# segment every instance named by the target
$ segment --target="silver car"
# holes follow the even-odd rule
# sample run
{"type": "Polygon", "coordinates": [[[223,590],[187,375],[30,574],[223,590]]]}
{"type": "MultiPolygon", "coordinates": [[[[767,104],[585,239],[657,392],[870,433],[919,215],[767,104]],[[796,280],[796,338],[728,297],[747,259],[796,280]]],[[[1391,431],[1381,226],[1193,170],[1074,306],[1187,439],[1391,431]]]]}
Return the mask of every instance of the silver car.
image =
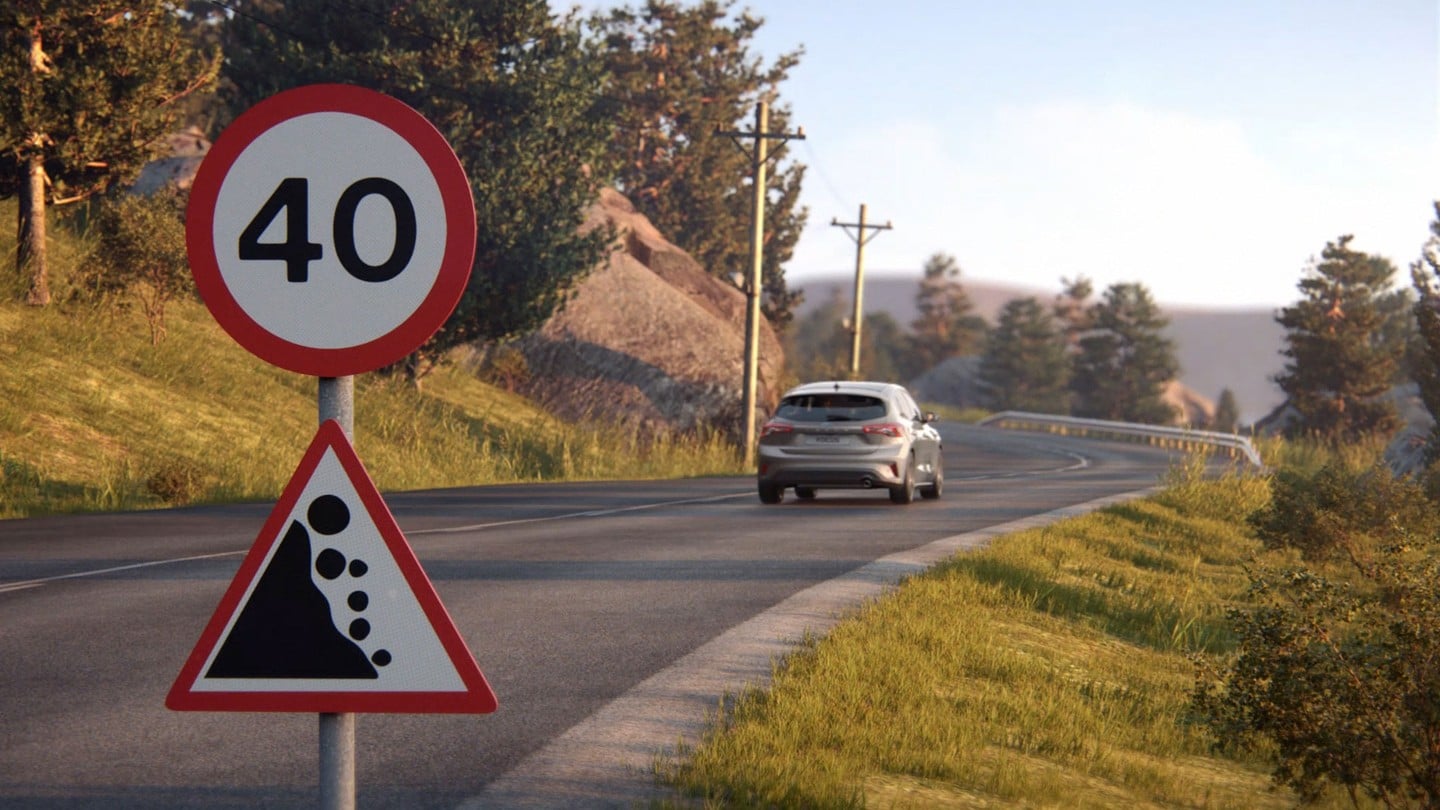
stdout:
{"type": "Polygon", "coordinates": [[[768,505],[782,502],[785,488],[793,488],[797,497],[811,500],[819,489],[887,489],[891,500],[899,505],[912,502],[917,491],[924,498],[939,498],[943,489],[942,439],[933,425],[935,414],[923,413],[903,385],[875,382],[826,381],[800,385],[784,394],[773,417],[760,429],[757,478],[759,499],[768,505]]]}

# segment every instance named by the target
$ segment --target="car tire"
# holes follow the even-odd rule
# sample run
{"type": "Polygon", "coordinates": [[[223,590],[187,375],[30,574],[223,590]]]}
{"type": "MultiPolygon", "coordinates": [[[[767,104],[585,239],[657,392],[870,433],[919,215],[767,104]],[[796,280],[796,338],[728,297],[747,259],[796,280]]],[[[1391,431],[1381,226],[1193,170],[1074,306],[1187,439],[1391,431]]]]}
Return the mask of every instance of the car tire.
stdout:
{"type": "Polygon", "coordinates": [[[768,484],[763,482],[758,484],[758,495],[761,502],[765,504],[778,504],[782,502],[784,493],[783,487],[775,484],[768,484]]]}
{"type": "Polygon", "coordinates": [[[903,505],[909,504],[914,501],[916,488],[914,480],[914,462],[913,457],[906,467],[905,474],[901,484],[891,489],[889,493],[890,498],[893,503],[903,505]]]}
{"type": "Polygon", "coordinates": [[[813,500],[816,496],[817,492],[815,488],[811,487],[800,487],[796,486],[794,490],[796,497],[803,500],[813,500]]]}
{"type": "Polygon", "coordinates": [[[923,498],[931,500],[939,499],[943,493],[944,479],[943,465],[941,464],[941,460],[937,457],[933,480],[929,486],[922,489],[921,494],[923,498]]]}

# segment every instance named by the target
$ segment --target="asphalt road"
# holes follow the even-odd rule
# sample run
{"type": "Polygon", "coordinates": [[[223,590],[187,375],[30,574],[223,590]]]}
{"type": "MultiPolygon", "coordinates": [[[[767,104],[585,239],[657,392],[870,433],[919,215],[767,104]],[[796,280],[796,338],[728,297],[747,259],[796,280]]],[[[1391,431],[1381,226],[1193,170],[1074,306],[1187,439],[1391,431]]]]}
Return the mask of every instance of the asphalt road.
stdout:
{"type": "MultiPolygon", "coordinates": [[[[943,499],[896,507],[883,493],[822,491],[816,501],[761,505],[749,478],[501,486],[389,494],[386,501],[499,699],[499,711],[488,715],[363,714],[357,718],[357,795],[360,808],[625,807],[650,787],[646,763],[681,736],[693,738],[724,693],[763,680],[770,656],[784,653],[806,628],[822,631],[843,610],[938,556],[964,549],[994,534],[1155,486],[1173,459],[1146,447],[945,425],[947,487],[943,499]]],[[[169,711],[164,697],[273,506],[261,504],[0,522],[0,808],[309,808],[319,801],[316,714],[169,711]]]]}

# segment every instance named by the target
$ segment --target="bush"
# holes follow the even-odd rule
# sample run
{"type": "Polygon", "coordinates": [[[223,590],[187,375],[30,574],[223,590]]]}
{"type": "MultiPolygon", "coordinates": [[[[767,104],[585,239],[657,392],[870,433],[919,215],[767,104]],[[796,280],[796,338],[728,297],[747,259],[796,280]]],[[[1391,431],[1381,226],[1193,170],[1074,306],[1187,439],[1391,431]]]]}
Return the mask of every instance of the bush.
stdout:
{"type": "Polygon", "coordinates": [[[1395,477],[1383,464],[1360,469],[1340,461],[1331,461],[1313,475],[1284,469],[1273,478],[1271,503],[1253,515],[1249,522],[1270,549],[1294,548],[1305,560],[1317,562],[1335,559],[1341,553],[1362,554],[1377,542],[1393,541],[1399,531],[1429,535],[1440,529],[1433,502],[1427,497],[1425,487],[1409,479],[1395,477]]]}
{"type": "Polygon", "coordinates": [[[1192,702],[1200,721],[1214,732],[1218,748],[1247,748],[1274,753],[1274,779],[1310,800],[1338,784],[1356,803],[1362,794],[1388,807],[1440,807],[1440,715],[1440,557],[1440,525],[1434,515],[1436,507],[1419,482],[1396,478],[1382,467],[1359,468],[1333,460],[1312,475],[1288,470],[1275,477],[1271,503],[1251,517],[1251,524],[1272,549],[1297,549],[1312,567],[1251,568],[1248,606],[1231,610],[1229,618],[1239,643],[1236,654],[1223,668],[1202,663],[1192,702]]]}
{"type": "Polygon", "coordinates": [[[192,461],[181,458],[172,458],[162,461],[146,480],[146,490],[169,505],[185,505],[200,499],[208,489],[210,475],[204,468],[192,461]]]}
{"type": "Polygon", "coordinates": [[[119,302],[127,295],[136,299],[149,327],[152,345],[158,345],[166,335],[165,312],[168,302],[194,291],[186,250],[182,197],[174,189],[146,197],[125,194],[101,201],[95,213],[96,247],[83,272],[81,285],[88,296],[96,300],[119,302]]]}

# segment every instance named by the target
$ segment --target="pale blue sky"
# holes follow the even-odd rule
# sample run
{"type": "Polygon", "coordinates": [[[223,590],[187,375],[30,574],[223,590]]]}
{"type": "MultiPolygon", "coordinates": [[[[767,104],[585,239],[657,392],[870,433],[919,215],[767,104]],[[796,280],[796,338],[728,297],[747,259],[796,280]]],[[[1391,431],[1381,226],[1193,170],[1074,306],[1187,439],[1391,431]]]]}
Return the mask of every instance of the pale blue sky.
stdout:
{"type": "Polygon", "coordinates": [[[802,202],[810,208],[810,222],[786,271],[793,286],[819,276],[853,273],[856,245],[831,219],[853,222],[864,202],[871,222],[894,222],[865,248],[867,273],[916,275],[928,257],[940,251],[957,257],[966,278],[1055,289],[1061,277],[1089,276],[1100,289],[1119,281],[1141,281],[1165,304],[1282,306],[1295,300],[1303,268],[1331,239],[1353,232],[1356,247],[1387,256],[1398,266],[1397,283],[1408,284],[1408,267],[1420,254],[1440,191],[1440,139],[1437,128],[1437,4],[1435,0],[1081,1],[755,0],[736,3],[766,20],[753,46],[768,59],[803,45],[802,60],[780,92],[808,140],[792,143],[792,158],[810,166],[802,202]]]}

